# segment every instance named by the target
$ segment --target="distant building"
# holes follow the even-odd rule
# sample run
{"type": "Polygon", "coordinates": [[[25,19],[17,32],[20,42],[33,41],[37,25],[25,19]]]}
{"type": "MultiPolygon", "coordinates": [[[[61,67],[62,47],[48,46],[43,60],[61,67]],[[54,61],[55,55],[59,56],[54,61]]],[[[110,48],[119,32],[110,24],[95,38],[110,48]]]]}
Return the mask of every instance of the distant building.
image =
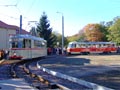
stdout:
{"type": "MultiPolygon", "coordinates": [[[[14,35],[19,34],[19,27],[14,25],[9,25],[1,21],[0,22],[0,49],[10,48],[9,47],[9,35],[14,35]]],[[[30,33],[24,30],[23,31],[22,29],[21,34],[30,34],[30,33]]]]}

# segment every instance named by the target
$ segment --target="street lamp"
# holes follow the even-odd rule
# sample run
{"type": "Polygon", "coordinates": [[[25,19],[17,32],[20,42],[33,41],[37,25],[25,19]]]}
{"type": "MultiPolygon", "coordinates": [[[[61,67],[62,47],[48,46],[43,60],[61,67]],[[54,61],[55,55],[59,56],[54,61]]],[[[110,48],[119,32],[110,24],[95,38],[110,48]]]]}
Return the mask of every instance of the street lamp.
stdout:
{"type": "Polygon", "coordinates": [[[62,12],[56,12],[62,15],[62,54],[64,54],[64,49],[63,51],[64,47],[64,17],[62,12]]]}

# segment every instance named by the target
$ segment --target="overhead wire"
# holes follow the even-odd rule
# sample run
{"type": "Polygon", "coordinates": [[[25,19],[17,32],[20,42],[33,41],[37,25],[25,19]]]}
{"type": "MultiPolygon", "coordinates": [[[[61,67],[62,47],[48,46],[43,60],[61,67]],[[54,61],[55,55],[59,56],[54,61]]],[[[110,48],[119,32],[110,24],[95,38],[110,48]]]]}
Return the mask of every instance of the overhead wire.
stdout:
{"type": "MultiPolygon", "coordinates": [[[[16,4],[6,4],[0,5],[0,6],[9,7],[17,7],[18,4],[20,0],[18,0],[16,4]]],[[[12,16],[1,13],[0,14],[1,15],[5,17],[7,17],[17,20],[15,19],[19,19],[20,18],[16,18],[12,16]]]]}
{"type": "MultiPolygon", "coordinates": [[[[29,14],[34,5],[36,1],[37,0],[33,0],[29,8],[26,12],[26,16],[29,14]]],[[[29,20],[27,20],[28,22],[28,23],[25,28],[26,30],[30,24],[29,20]]],[[[27,17],[25,18],[27,19],[27,17]]]]}

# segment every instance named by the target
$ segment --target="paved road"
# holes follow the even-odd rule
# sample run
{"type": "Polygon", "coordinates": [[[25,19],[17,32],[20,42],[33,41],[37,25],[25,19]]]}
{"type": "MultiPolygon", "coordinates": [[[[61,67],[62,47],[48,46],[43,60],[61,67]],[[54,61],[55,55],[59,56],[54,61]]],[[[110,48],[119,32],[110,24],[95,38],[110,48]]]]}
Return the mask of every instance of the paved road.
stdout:
{"type": "MultiPolygon", "coordinates": [[[[68,57],[64,56],[49,56],[49,58],[44,59],[39,62],[40,65],[48,69],[52,70],[65,74],[81,79],[102,85],[106,85],[104,86],[115,89],[120,89],[120,85],[119,87],[120,81],[120,66],[118,63],[116,64],[112,64],[114,63],[107,65],[107,64],[105,65],[100,62],[99,64],[94,64],[92,63],[91,65],[91,60],[93,63],[93,57],[95,57],[94,60],[95,63],[98,58],[100,61],[100,57],[102,57],[102,61],[104,61],[102,56],[99,56],[99,59],[97,56],[93,56],[93,55],[91,56],[72,56],[68,57]],[[91,59],[87,57],[92,57],[92,59],[91,59]],[[88,58],[85,58],[86,57],[88,58]]],[[[114,62],[112,59],[110,62],[114,62]]],[[[118,62],[120,60],[116,61],[118,62]]],[[[106,57],[108,56],[103,56],[106,57]]],[[[108,57],[110,57],[109,55],[108,57]]],[[[108,63],[108,60],[107,61],[108,63]]]]}

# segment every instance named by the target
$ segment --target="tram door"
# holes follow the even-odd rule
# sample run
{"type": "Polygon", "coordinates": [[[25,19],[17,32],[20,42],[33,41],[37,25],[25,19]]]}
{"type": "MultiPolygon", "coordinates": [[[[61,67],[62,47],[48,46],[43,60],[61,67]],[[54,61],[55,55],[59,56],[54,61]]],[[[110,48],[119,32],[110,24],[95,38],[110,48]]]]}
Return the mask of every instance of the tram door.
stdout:
{"type": "Polygon", "coordinates": [[[32,54],[30,53],[32,53],[31,48],[31,40],[29,39],[23,39],[23,52],[22,53],[25,58],[30,58],[31,59],[32,58],[32,54]]]}

